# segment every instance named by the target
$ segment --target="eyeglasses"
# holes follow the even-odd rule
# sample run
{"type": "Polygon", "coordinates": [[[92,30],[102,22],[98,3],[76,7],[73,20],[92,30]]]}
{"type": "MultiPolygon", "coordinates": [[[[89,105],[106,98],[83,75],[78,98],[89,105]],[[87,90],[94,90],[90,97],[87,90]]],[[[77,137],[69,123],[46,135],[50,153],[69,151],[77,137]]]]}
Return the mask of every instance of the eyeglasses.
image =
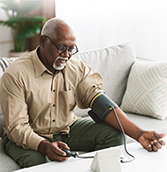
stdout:
{"type": "MultiPolygon", "coordinates": [[[[51,39],[51,38],[45,35],[45,37],[46,37],[56,46],[57,50],[57,51],[59,54],[64,53],[67,49],[67,47],[65,46],[57,46],[51,39]]],[[[68,53],[69,55],[73,55],[77,53],[78,51],[78,49],[76,45],[73,46],[75,47],[69,48],[68,49],[68,53]]]]}

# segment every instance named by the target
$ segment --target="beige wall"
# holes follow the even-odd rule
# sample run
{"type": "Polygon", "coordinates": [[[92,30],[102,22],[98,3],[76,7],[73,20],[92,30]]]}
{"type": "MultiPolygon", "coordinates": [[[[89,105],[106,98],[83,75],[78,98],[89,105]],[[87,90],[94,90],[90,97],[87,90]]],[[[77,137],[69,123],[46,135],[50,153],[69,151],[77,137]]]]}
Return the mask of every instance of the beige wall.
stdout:
{"type": "MultiPolygon", "coordinates": [[[[11,50],[13,47],[13,43],[11,35],[10,28],[9,28],[5,26],[0,25],[0,57],[8,57],[8,53],[10,49],[11,50]]],[[[5,10],[3,10],[0,8],[0,19],[3,20],[7,19],[7,17],[4,11],[5,10]]],[[[2,4],[0,2],[0,7],[1,7],[2,4]]]]}

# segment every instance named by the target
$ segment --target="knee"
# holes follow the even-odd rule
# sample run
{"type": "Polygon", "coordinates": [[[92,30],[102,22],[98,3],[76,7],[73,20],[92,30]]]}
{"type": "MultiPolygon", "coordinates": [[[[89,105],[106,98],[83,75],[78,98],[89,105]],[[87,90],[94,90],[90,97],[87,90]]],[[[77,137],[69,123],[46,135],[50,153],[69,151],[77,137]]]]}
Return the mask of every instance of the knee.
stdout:
{"type": "Polygon", "coordinates": [[[109,139],[108,142],[110,142],[110,147],[112,147],[122,145],[124,144],[124,136],[122,132],[117,130],[118,131],[115,131],[113,135],[110,135],[112,136],[107,139],[109,139]]]}
{"type": "Polygon", "coordinates": [[[124,138],[123,133],[111,127],[112,128],[109,128],[107,132],[103,132],[103,136],[99,137],[98,143],[95,148],[95,150],[97,150],[107,148],[116,146],[124,144],[124,138]]]}
{"type": "Polygon", "coordinates": [[[109,137],[108,135],[108,142],[106,143],[110,142],[110,147],[112,147],[122,145],[124,144],[124,137],[125,137],[127,136],[123,136],[125,135],[120,131],[116,129],[114,130],[116,131],[112,131],[112,135],[111,133],[109,137]]]}
{"type": "Polygon", "coordinates": [[[127,137],[125,136],[124,136],[122,132],[120,131],[119,131],[115,133],[117,135],[113,138],[115,138],[115,142],[114,140],[115,145],[112,146],[116,146],[124,144],[124,137],[127,137]]]}
{"type": "Polygon", "coordinates": [[[34,153],[26,155],[20,159],[17,160],[17,161],[20,166],[20,167],[24,168],[31,167],[33,166],[42,164],[48,162],[47,157],[41,153],[39,152],[35,152],[34,150],[34,153]]]}

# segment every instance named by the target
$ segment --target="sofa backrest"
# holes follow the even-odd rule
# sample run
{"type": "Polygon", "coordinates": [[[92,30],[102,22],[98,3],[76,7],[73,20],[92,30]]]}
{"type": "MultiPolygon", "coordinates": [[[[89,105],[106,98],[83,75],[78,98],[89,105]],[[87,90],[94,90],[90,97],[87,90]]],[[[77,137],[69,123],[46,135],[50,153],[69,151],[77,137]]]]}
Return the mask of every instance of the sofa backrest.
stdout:
{"type": "MultiPolygon", "coordinates": [[[[0,60],[0,79],[6,69],[11,63],[17,59],[18,58],[10,58],[2,57],[0,60]]],[[[1,107],[0,108],[0,138],[2,136],[3,132],[3,123],[4,119],[2,114],[1,107]]]]}

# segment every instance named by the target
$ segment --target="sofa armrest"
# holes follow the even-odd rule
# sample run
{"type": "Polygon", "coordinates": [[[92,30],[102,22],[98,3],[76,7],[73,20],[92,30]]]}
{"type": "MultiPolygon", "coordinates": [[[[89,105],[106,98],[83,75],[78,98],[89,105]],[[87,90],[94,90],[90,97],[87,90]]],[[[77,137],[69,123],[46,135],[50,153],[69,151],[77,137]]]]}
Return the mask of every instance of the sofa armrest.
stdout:
{"type": "Polygon", "coordinates": [[[0,117],[0,137],[2,137],[3,131],[3,126],[4,118],[1,112],[0,117]]]}
{"type": "MultiPolygon", "coordinates": [[[[6,69],[11,63],[17,59],[18,58],[12,58],[2,57],[0,60],[0,78],[1,78],[6,69]]],[[[3,132],[3,123],[4,119],[2,114],[1,107],[0,108],[0,138],[2,136],[3,132]]]]}

